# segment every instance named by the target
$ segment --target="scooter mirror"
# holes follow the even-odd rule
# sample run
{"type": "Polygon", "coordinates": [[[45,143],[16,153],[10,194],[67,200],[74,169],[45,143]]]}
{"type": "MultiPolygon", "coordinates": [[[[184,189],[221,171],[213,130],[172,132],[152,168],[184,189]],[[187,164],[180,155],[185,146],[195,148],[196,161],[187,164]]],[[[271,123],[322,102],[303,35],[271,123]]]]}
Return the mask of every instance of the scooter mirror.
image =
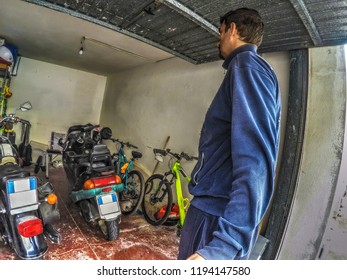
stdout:
{"type": "Polygon", "coordinates": [[[163,162],[163,158],[162,155],[158,154],[155,154],[155,159],[160,162],[163,162]]]}
{"type": "Polygon", "coordinates": [[[111,138],[112,134],[112,130],[108,127],[103,127],[100,132],[101,138],[107,140],[111,138]]]}
{"type": "Polygon", "coordinates": [[[26,111],[32,109],[32,105],[31,105],[30,101],[28,101],[20,105],[19,109],[22,111],[26,111]]]}

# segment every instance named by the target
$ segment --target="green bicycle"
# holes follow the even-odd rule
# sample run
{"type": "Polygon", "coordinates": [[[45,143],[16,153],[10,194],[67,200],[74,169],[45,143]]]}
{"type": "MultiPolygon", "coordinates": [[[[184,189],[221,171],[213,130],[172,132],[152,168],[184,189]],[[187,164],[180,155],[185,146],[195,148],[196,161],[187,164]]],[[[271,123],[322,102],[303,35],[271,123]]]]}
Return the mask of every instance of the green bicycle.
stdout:
{"type": "Polygon", "coordinates": [[[142,204],[142,209],[144,217],[148,223],[155,226],[159,226],[166,222],[172,209],[173,196],[171,187],[174,185],[176,189],[177,202],[179,217],[178,227],[180,228],[183,226],[187,210],[189,206],[189,199],[183,197],[181,178],[181,174],[189,183],[190,178],[181,166],[181,160],[184,159],[190,161],[198,158],[191,156],[183,152],[179,153],[175,153],[168,149],[164,150],[158,149],[153,149],[153,151],[157,160],[162,162],[166,155],[170,156],[169,165],[170,170],[163,174],[154,174],[148,178],[145,184],[145,192],[142,204]]]}
{"type": "Polygon", "coordinates": [[[111,141],[120,145],[117,148],[118,152],[113,155],[114,163],[116,172],[120,177],[124,185],[124,190],[120,192],[119,197],[122,215],[130,215],[136,212],[140,205],[143,199],[144,191],[144,179],[142,174],[140,171],[133,169],[134,165],[134,161],[142,157],[142,153],[133,150],[131,153],[132,157],[129,161],[127,158],[124,149],[126,147],[133,149],[139,149],[134,145],[128,142],[124,142],[118,139],[110,138],[111,141]]]}

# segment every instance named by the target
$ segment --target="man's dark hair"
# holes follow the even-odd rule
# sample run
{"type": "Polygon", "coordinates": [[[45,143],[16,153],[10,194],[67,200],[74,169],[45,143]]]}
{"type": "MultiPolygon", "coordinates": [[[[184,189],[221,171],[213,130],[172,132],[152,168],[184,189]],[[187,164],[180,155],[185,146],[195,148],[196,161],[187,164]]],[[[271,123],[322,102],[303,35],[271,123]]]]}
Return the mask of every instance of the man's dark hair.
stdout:
{"type": "Polygon", "coordinates": [[[259,47],[262,41],[264,30],[264,24],[260,15],[257,10],[246,8],[241,8],[230,11],[220,18],[220,24],[225,23],[226,26],[225,31],[229,29],[232,22],[235,22],[241,40],[247,43],[255,44],[259,47]]]}

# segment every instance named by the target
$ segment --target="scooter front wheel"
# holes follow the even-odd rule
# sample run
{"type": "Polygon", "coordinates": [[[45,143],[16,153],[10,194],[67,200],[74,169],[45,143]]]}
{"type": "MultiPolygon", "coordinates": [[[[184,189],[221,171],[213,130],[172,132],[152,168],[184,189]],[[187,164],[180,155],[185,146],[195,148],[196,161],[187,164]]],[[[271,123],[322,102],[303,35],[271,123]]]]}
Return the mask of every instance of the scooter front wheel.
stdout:
{"type": "Polygon", "coordinates": [[[106,239],[109,241],[111,241],[116,240],[119,236],[119,230],[120,232],[119,225],[119,219],[115,219],[117,220],[108,221],[102,220],[99,221],[99,224],[101,231],[106,239]]]}

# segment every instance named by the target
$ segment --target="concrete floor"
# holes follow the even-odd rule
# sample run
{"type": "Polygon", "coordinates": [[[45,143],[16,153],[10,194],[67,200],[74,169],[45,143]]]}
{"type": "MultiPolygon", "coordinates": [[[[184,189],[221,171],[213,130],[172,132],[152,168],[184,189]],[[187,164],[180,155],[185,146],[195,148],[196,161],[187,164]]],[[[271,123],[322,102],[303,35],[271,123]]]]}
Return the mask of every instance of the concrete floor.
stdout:
{"type": "MultiPolygon", "coordinates": [[[[120,234],[118,239],[114,241],[106,241],[98,228],[92,228],[86,224],[80,215],[77,207],[68,200],[67,183],[64,171],[61,167],[56,169],[52,167],[49,172],[49,180],[53,185],[59,199],[59,208],[61,216],[60,222],[56,223],[56,229],[62,234],[62,240],[60,244],[56,244],[52,243],[48,240],[49,249],[44,258],[48,260],[153,260],[173,260],[177,258],[179,238],[176,235],[176,227],[161,226],[155,227],[148,224],[142,216],[136,214],[133,216],[123,216],[120,225],[120,234]]],[[[16,256],[9,246],[0,243],[0,260],[15,260],[16,256]]],[[[40,171],[38,176],[45,179],[44,174],[40,171]]]]}

